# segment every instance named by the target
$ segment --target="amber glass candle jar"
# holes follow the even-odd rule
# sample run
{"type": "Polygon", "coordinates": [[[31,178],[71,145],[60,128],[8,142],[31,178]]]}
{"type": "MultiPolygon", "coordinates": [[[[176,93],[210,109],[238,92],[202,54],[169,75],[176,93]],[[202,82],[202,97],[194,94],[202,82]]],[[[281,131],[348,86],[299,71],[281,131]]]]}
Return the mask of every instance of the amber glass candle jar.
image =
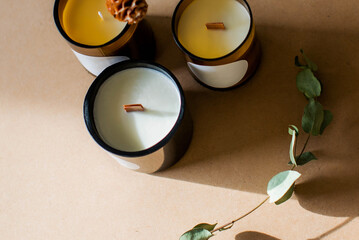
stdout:
{"type": "Polygon", "coordinates": [[[256,39],[252,13],[248,3],[244,0],[181,0],[178,4],[173,14],[172,21],[172,31],[175,42],[185,55],[188,67],[195,79],[205,86],[214,89],[229,89],[240,85],[254,74],[259,63],[261,54],[260,47],[258,40],[256,39]]]}
{"type": "Polygon", "coordinates": [[[63,37],[69,44],[74,53],[83,66],[90,72],[96,76],[107,67],[117,62],[130,59],[136,59],[153,60],[156,48],[154,36],[150,25],[145,19],[136,24],[128,24],[117,20],[106,10],[105,0],[55,0],[53,12],[54,19],[56,26],[63,37]]]}

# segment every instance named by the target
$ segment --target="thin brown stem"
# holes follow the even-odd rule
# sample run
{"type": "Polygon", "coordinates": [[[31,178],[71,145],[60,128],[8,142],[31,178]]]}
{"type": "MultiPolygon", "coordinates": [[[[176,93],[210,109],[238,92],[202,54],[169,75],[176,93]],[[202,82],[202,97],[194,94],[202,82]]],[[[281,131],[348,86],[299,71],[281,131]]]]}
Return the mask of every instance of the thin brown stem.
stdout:
{"type": "Polygon", "coordinates": [[[234,224],[236,222],[240,220],[248,215],[253,212],[265,203],[269,198],[269,196],[267,196],[261,203],[251,210],[245,214],[234,220],[215,229],[210,232],[213,234],[215,232],[228,229],[232,227],[234,224]]]}
{"type": "Polygon", "coordinates": [[[300,158],[304,151],[306,147],[311,135],[309,133],[308,136],[304,145],[299,155],[298,156],[298,160],[300,158]]]}

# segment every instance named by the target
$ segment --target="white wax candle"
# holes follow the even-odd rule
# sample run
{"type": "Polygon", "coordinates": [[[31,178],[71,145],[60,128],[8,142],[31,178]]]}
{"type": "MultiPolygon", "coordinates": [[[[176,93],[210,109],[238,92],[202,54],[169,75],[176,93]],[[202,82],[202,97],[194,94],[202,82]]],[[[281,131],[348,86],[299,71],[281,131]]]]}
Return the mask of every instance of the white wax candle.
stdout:
{"type": "Polygon", "coordinates": [[[141,67],[137,67],[124,70],[116,73],[107,79],[99,89],[94,102],[94,118],[96,127],[104,142],[116,149],[131,152],[143,150],[153,146],[162,140],[171,130],[175,124],[179,116],[181,103],[180,93],[173,80],[162,73],[153,69],[141,67]],[[142,104],[145,109],[143,112],[126,112],[122,106],[128,104],[142,104]]]}
{"type": "Polygon", "coordinates": [[[234,50],[245,40],[250,28],[250,15],[244,6],[236,0],[195,0],[189,4],[183,12],[179,20],[177,33],[180,43],[190,52],[198,57],[207,58],[218,58],[226,55],[234,50]],[[205,25],[207,23],[211,23],[213,22],[223,22],[225,26],[226,30],[208,30],[205,25]]]}

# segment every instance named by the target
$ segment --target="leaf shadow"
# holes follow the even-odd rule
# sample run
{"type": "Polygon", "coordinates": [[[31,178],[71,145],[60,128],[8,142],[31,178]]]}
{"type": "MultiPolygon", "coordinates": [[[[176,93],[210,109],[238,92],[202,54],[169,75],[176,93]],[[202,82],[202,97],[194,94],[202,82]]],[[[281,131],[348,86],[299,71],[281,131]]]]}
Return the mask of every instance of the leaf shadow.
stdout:
{"type": "MultiPolygon", "coordinates": [[[[263,233],[254,231],[245,231],[247,232],[242,232],[236,235],[235,240],[280,240],[280,239],[263,233]]],[[[314,238],[310,238],[307,240],[319,240],[324,239],[330,235],[337,231],[351,222],[356,218],[354,217],[348,217],[348,218],[343,221],[343,222],[314,238]]]]}
{"type": "Polygon", "coordinates": [[[354,220],[355,217],[350,217],[348,218],[343,222],[339,224],[333,228],[329,230],[317,237],[308,239],[309,240],[319,240],[324,239],[331,234],[335,232],[349,223],[354,220]]]}
{"type": "Polygon", "coordinates": [[[306,209],[321,214],[340,217],[343,216],[348,216],[352,217],[359,216],[359,207],[356,203],[359,198],[359,175],[355,174],[351,174],[339,173],[338,175],[334,175],[328,176],[329,175],[311,177],[307,180],[296,185],[295,195],[300,205],[306,209]]]}
{"type": "Polygon", "coordinates": [[[262,233],[254,231],[245,231],[247,232],[243,232],[236,235],[235,240],[281,240],[278,238],[276,238],[272,236],[262,233]]]}

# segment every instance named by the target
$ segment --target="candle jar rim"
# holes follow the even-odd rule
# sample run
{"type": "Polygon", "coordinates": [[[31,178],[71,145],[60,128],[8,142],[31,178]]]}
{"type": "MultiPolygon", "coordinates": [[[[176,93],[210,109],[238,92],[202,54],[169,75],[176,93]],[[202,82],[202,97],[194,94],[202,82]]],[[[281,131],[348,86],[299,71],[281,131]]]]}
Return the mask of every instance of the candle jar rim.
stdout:
{"type": "Polygon", "coordinates": [[[86,127],[93,139],[103,148],[109,152],[119,156],[128,157],[141,157],[152,153],[162,148],[168,143],[179,127],[184,117],[185,109],[185,99],[183,90],[177,78],[168,69],[157,63],[145,60],[126,60],[109,66],[98,75],[89,88],[84,100],[83,113],[86,127]],[[172,80],[178,91],[180,98],[180,109],[178,117],[174,125],[168,134],[157,143],[151,147],[138,151],[126,151],[115,148],[106,143],[101,137],[96,127],[93,111],[96,97],[98,91],[102,85],[109,77],[118,72],[128,69],[135,68],[140,68],[138,67],[152,69],[160,72],[172,80]]]}
{"type": "Polygon", "coordinates": [[[126,24],[125,28],[115,37],[109,41],[99,45],[90,45],[81,43],[74,40],[69,36],[63,28],[60,20],[59,11],[59,5],[61,0],[55,0],[53,11],[53,16],[55,24],[58,30],[63,37],[70,43],[76,46],[83,48],[87,48],[91,49],[100,48],[111,44],[116,41],[124,35],[127,30],[131,27],[131,25],[127,23],[126,24]]]}
{"type": "MultiPolygon", "coordinates": [[[[245,0],[234,0],[242,4],[242,2],[246,5],[244,6],[248,12],[250,17],[250,26],[247,34],[244,40],[232,51],[220,57],[214,58],[204,58],[196,55],[187,50],[180,42],[177,35],[177,27],[180,17],[179,15],[178,20],[177,22],[177,15],[181,6],[186,0],[180,0],[175,9],[172,16],[171,27],[172,34],[176,44],[182,51],[186,53],[189,57],[198,61],[203,61],[212,62],[227,58],[229,56],[240,49],[248,39],[252,30],[254,26],[253,21],[253,17],[251,9],[247,1],[245,0]]],[[[191,2],[195,1],[196,0],[192,0],[191,2]]]]}

